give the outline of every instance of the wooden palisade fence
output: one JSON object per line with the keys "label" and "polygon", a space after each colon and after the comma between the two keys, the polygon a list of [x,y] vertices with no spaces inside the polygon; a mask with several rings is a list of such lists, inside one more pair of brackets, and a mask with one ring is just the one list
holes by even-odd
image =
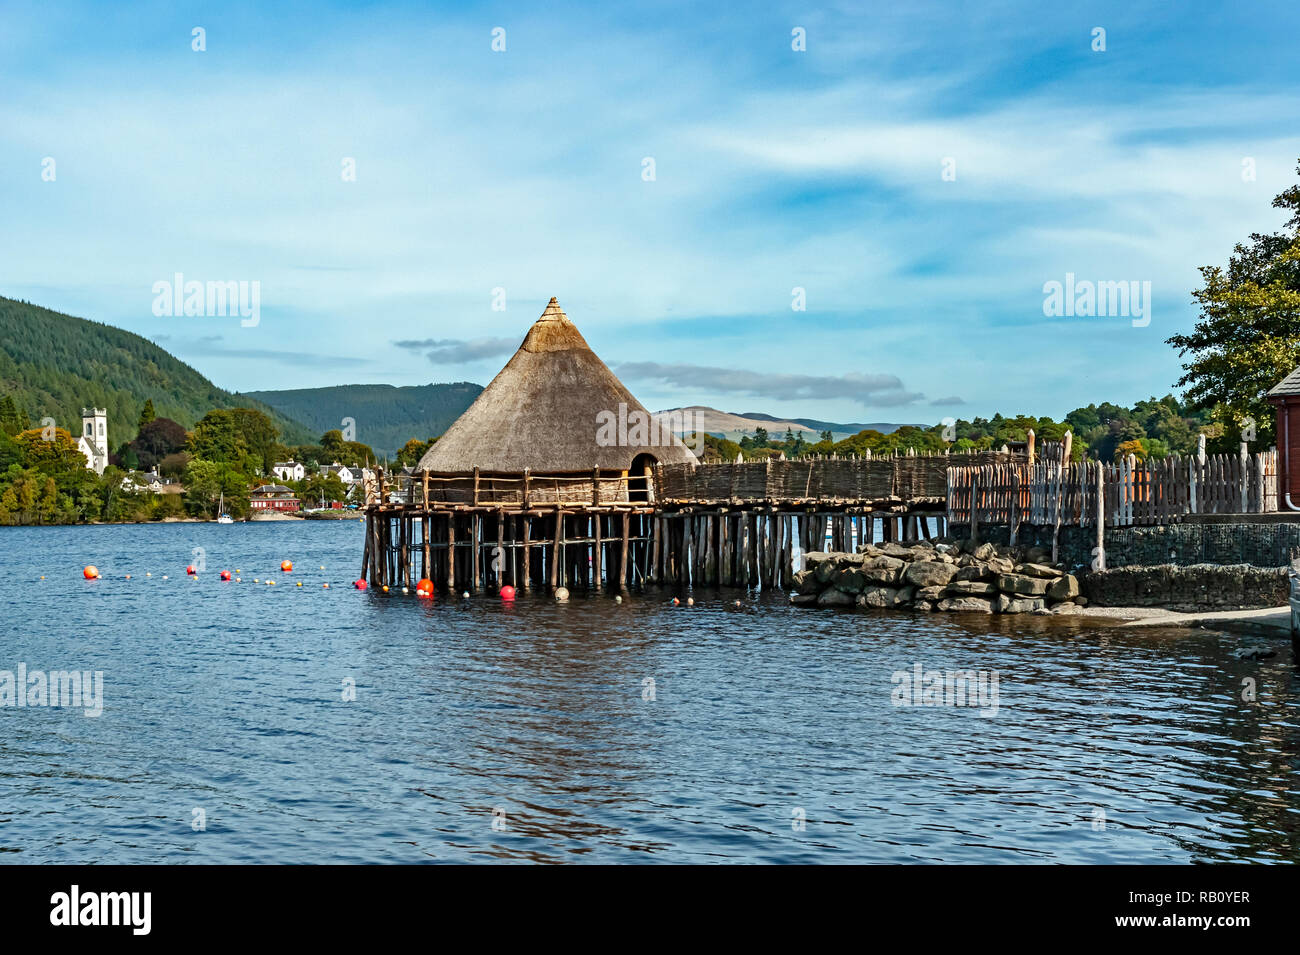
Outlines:
{"label": "wooden palisade fence", "polygon": [[[950,468],[948,472],[947,513],[949,524],[1003,524],[1011,526],[1013,537],[1019,526],[1094,526],[1100,516],[1105,525],[1119,527],[1175,523],[1190,515],[1263,513],[1277,510],[1277,451],[1254,453],[1176,456],[1142,463],[1131,456],[1113,465],[1089,460],[1061,465],[1058,460]],[[1098,507],[1099,486],[1103,506]]]}

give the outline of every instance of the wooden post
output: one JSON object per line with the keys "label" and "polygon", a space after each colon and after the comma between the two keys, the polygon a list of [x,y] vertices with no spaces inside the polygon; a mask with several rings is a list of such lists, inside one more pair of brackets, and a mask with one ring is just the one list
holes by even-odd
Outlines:
{"label": "wooden post", "polygon": [[562,512],[557,508],[555,512],[555,523],[554,538],[552,546],[549,574],[549,584],[552,592],[557,588],[563,520]]}
{"label": "wooden post", "polygon": [[506,558],[504,543],[504,514],[498,510],[497,517],[497,549],[492,564],[496,569],[495,585],[499,591],[502,584],[504,576],[501,569],[504,565]]}
{"label": "wooden post", "polygon": [[621,551],[619,565],[619,591],[627,591],[628,552],[629,546],[629,532],[630,514],[625,511],[622,515],[622,532]]}
{"label": "wooden post", "polygon": [[1053,532],[1052,555],[1052,563],[1056,564],[1059,560],[1059,536],[1062,520],[1063,501],[1065,488],[1064,476],[1066,469],[1069,465],[1072,448],[1072,431],[1067,431],[1064,436],[1062,448],[1062,459],[1059,465],[1056,486],[1055,519]]}
{"label": "wooden post", "polygon": [[525,593],[529,592],[531,580],[531,554],[530,549],[532,516],[525,514],[521,519],[523,524],[522,537],[523,569],[522,588]]}
{"label": "wooden post", "polygon": [[[471,569],[472,573],[471,592],[476,593],[480,592],[481,554],[481,514],[472,514],[470,518],[470,532],[472,551]],[[477,470],[476,468],[475,481],[475,497],[477,500]]]}
{"label": "wooden post", "polygon": [[1105,570],[1104,536],[1105,507],[1104,484],[1104,466],[1100,460],[1097,463],[1096,494],[1097,498],[1096,513],[1096,548],[1093,568],[1097,570]]}
{"label": "wooden post", "polygon": [[593,513],[592,518],[594,533],[593,574],[594,578],[593,582],[595,589],[600,590],[602,585],[602,547],[601,516]]}

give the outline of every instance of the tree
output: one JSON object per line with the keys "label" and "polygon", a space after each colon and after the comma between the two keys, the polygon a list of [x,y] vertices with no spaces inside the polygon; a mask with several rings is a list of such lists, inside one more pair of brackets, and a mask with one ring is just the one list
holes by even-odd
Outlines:
{"label": "tree", "polygon": [[1256,424],[1258,440],[1265,446],[1274,439],[1273,413],[1265,398],[1266,392],[1300,364],[1300,187],[1292,187],[1276,197],[1272,206],[1290,210],[1289,233],[1251,234],[1248,245],[1237,243],[1225,269],[1214,265],[1200,268],[1204,286],[1193,294],[1201,308],[1201,316],[1190,334],[1173,335],[1167,342],[1179,350],[1180,356],[1191,356],[1177,385],[1185,387],[1188,400],[1198,406],[1214,409],[1214,417],[1226,426],[1224,440],[1229,444],[1236,441],[1250,418]]}
{"label": "tree", "polygon": [[18,408],[12,396],[7,394],[0,400],[0,431],[9,436],[13,436],[26,429],[30,426],[30,420],[27,415]]}
{"label": "tree", "polygon": [[305,506],[325,506],[334,501],[343,502],[347,497],[349,488],[335,473],[321,474],[317,473],[299,482],[298,492]]}
{"label": "tree", "polygon": [[417,439],[411,438],[398,452],[396,458],[397,464],[415,466],[423,456],[431,445],[432,441],[421,442]]}
{"label": "tree", "polygon": [[767,445],[769,439],[767,430],[760,426],[755,429],[754,436],[754,442],[756,446],[763,447]]}
{"label": "tree", "polygon": [[138,431],[142,429],[156,418],[154,407],[151,399],[147,399],[139,417],[137,428]]}
{"label": "tree", "polygon": [[168,418],[158,416],[140,427],[137,437],[128,445],[128,449],[135,454],[139,466],[147,469],[151,468],[169,455],[179,452],[186,447],[188,436],[182,425]]}
{"label": "tree", "polygon": [[47,429],[29,429],[19,433],[14,440],[23,448],[25,465],[50,474],[86,469],[86,457],[79,451],[77,443],[66,430],[59,428]]}

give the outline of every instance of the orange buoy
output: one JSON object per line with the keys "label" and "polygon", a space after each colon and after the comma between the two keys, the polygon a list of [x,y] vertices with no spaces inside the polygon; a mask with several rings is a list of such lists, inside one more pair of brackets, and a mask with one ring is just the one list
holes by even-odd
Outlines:
{"label": "orange buoy", "polygon": [[100,577],[100,573],[98,569],[95,565],[87,565],[83,570],[84,579],[97,579]]}
{"label": "orange buoy", "polygon": [[186,566],[186,571],[187,575],[191,575],[192,576],[196,574],[196,568],[192,565]]}
{"label": "orange buoy", "polygon": [[510,585],[505,585],[500,588],[500,596],[503,600],[508,601],[515,599],[516,592],[514,587]]}
{"label": "orange buoy", "polygon": [[280,569],[284,572],[291,572],[293,568],[292,562],[288,560],[283,560],[280,565]]}
{"label": "orange buoy", "polygon": [[231,572],[227,570],[222,570],[219,575],[221,580],[226,581],[231,581]]}
{"label": "orange buoy", "polygon": [[434,593],[434,585],[431,579],[424,578],[417,582],[416,591],[416,595],[420,597],[433,597]]}
{"label": "orange buoy", "polygon": [[358,578],[353,584],[354,588],[360,591],[363,591],[367,589],[367,582],[363,579]]}

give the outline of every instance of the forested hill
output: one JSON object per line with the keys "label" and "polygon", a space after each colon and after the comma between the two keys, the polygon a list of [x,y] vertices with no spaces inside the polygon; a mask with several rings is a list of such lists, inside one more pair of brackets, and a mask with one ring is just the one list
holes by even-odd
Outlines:
{"label": "forested hill", "polygon": [[145,338],[128,331],[0,296],[0,394],[9,394],[34,425],[47,415],[75,435],[81,431],[81,408],[93,406],[108,410],[111,441],[128,440],[133,434],[145,401],[152,400],[156,415],[173,419],[189,429],[206,413],[216,408],[249,407],[268,412],[281,432],[281,442],[291,445],[316,441],[321,434],[247,396],[222,390],[189,366]]}
{"label": "forested hill", "polygon": [[365,443],[380,453],[395,453],[410,439],[424,440],[440,435],[463,413],[482,391],[482,386],[466,382],[401,387],[383,384],[351,385],[306,389],[250,392],[250,396],[307,425],[317,433],[342,428],[344,418],[350,418],[356,424],[355,440]]}

